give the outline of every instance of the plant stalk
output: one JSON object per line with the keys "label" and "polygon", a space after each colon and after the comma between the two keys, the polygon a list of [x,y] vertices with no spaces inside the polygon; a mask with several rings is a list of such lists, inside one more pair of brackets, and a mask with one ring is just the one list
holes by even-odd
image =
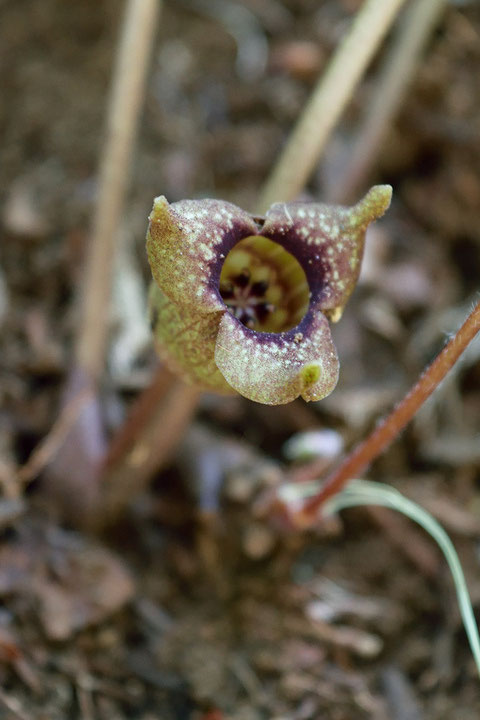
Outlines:
{"label": "plant stalk", "polygon": [[76,405],[75,395],[85,393],[89,400],[82,404],[78,413],[70,415],[74,420],[48,466],[46,474],[45,491],[59,506],[63,514],[78,525],[89,517],[97,493],[100,462],[106,448],[106,439],[97,391],[99,380],[105,364],[105,352],[108,334],[111,287],[116,242],[123,211],[148,66],[148,61],[153,44],[156,17],[162,0],[126,0],[123,22],[116,56],[107,114],[106,132],[99,172],[99,186],[92,232],[89,244],[81,293],[80,316],[76,341],[75,358],[66,381],[63,400],[63,406]]}
{"label": "plant stalk", "polygon": [[159,368],[148,390],[143,392],[135,403],[125,424],[114,439],[109,452],[104,461],[95,512],[90,519],[91,527],[98,529],[114,521],[122,512],[132,498],[144,490],[153,474],[170,459],[197,407],[200,391],[176,378],[166,368]]}
{"label": "plant stalk", "polygon": [[359,11],[348,34],[337,49],[326,71],[321,77],[263,190],[258,206],[258,211],[261,215],[275,202],[289,201],[296,198],[308,180],[328,139],[330,134],[382,40],[392,24],[405,0],[366,0]]}
{"label": "plant stalk", "polygon": [[419,65],[424,48],[438,23],[445,8],[446,0],[416,0],[406,10],[385,59],[374,89],[362,126],[357,132],[353,148],[343,175],[336,184],[328,199],[337,203],[349,203],[355,196],[361,187],[368,182],[368,177],[376,161],[384,146],[384,141],[392,122],[397,114],[410,84]]}
{"label": "plant stalk", "polygon": [[[404,428],[456,363],[463,352],[480,331],[480,300],[458,331],[432,363],[422,374],[417,382],[409,392],[367,438],[356,447],[353,451],[327,478],[319,493],[308,499],[299,514],[299,522],[304,526],[315,522],[319,510],[327,499],[338,493],[346,485],[349,480],[360,477],[373,460],[383,452]],[[303,473],[303,480],[314,479],[316,472],[315,463],[312,463],[312,473],[309,479],[307,467]]]}
{"label": "plant stalk", "polygon": [[153,43],[156,17],[160,6],[159,0],[128,0],[124,17],[121,37],[116,58],[108,110],[106,139],[100,167],[99,192],[83,287],[82,316],[76,351],[77,364],[95,384],[103,369],[107,334],[113,261],[116,237],[122,216],[122,209],[128,184],[135,138],[139,120],[148,63]]}

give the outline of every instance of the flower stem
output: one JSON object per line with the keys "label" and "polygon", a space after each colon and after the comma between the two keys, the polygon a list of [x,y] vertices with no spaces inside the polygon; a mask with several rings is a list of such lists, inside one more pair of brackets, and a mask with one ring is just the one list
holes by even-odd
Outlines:
{"label": "flower stem", "polygon": [[95,510],[89,519],[90,529],[99,529],[113,522],[124,510],[132,498],[143,490],[156,470],[167,462],[182,437],[183,432],[190,422],[198,403],[199,391],[177,379],[164,367],[160,366],[147,390],[139,396],[126,421],[112,441],[110,449],[105,458],[101,470],[101,478]]}
{"label": "flower stem", "polygon": [[[393,410],[364,441],[360,443],[346,459],[329,476],[318,494],[308,499],[299,514],[302,525],[315,520],[317,512],[327,499],[339,492],[349,480],[359,477],[370,463],[384,451],[409,422],[455,364],[468,345],[475,337],[480,330],[480,300],[461,327],[428,368],[424,371],[415,385]],[[311,463],[312,473],[309,479],[307,467],[301,475],[304,480],[313,479],[315,475],[315,464]]]}
{"label": "flower stem", "polygon": [[315,166],[328,138],[345,106],[405,0],[366,0],[357,15],[350,31],[338,48],[326,71],[321,77],[280,158],[265,185],[258,206],[258,211],[261,215],[275,202],[288,201],[294,199],[303,188]]}

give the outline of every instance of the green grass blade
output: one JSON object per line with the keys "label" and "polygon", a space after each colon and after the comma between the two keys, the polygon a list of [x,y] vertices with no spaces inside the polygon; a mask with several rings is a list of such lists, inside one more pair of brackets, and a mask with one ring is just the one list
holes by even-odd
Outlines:
{"label": "green grass blade", "polygon": [[389,508],[397,511],[408,517],[418,524],[436,541],[442,552],[452,573],[461,615],[479,675],[480,675],[480,639],[464,575],[460,561],[452,542],[446,532],[440,525],[428,512],[393,488],[384,484],[360,480],[354,480],[341,492],[326,502],[324,509],[325,514],[334,514],[345,508],[363,505],[377,505]]}

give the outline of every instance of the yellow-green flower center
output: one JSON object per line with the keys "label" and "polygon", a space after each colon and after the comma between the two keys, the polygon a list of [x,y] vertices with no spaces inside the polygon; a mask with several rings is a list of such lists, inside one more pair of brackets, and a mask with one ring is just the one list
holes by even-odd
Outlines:
{"label": "yellow-green flower center", "polygon": [[227,255],[220,276],[220,293],[230,313],[247,327],[254,330],[264,332],[282,332],[297,326],[308,309],[310,294],[308,283],[304,271],[296,259],[280,245],[262,236],[250,236],[239,242]]}

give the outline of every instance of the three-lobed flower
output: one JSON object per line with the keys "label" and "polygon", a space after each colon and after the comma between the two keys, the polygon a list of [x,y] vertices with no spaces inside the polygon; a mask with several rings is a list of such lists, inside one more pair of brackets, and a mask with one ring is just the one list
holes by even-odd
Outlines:
{"label": "three-lobed flower", "polygon": [[338,380],[339,362],[328,323],[338,321],[358,279],[368,224],[383,215],[390,203],[392,189],[387,184],[373,187],[361,201],[352,207],[300,202],[274,204],[263,218],[254,217],[231,203],[213,199],[185,200],[171,204],[162,196],[155,199],[147,235],[147,250],[154,280],[151,290],[151,314],[158,351],[170,365],[187,380],[209,390],[226,393],[237,392],[251,400],[272,405],[288,403],[300,395],[307,401],[320,400],[332,392]]}

